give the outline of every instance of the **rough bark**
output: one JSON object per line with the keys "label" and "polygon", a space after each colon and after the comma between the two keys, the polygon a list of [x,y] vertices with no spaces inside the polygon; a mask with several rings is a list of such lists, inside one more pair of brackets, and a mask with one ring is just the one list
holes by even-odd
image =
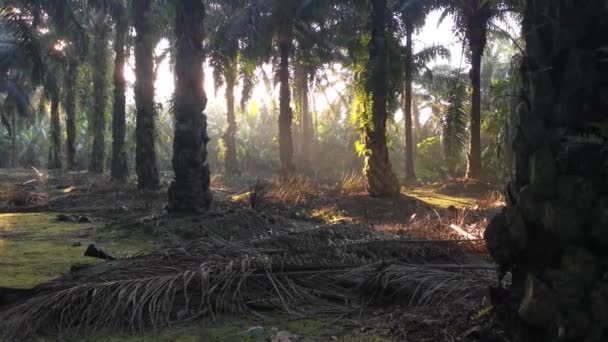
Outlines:
{"label": "rough bark", "polygon": [[513,282],[508,296],[494,298],[494,306],[502,309],[504,317],[518,320],[516,341],[575,341],[598,342],[608,340],[608,260],[606,256],[608,245],[608,128],[608,59],[603,47],[608,46],[608,9],[604,1],[594,0],[585,3],[549,0],[527,1],[524,23],[526,55],[522,64],[523,96],[511,122],[516,126],[511,138],[514,159],[512,180],[507,188],[507,209],[490,223],[485,236],[490,253],[503,271],[511,271]]}
{"label": "rough bark", "polygon": [[292,29],[290,20],[284,15],[281,19],[279,37],[280,67],[279,71],[280,93],[279,134],[279,146],[281,169],[281,173],[282,177],[290,177],[295,171],[295,167],[293,159],[293,152],[292,123],[293,113],[291,105],[290,75],[289,70],[290,56],[292,48]]}
{"label": "rough bark", "polygon": [[66,114],[66,141],[67,163],[67,170],[73,170],[76,168],[75,160],[76,122],[76,82],[78,71],[78,61],[71,61],[68,66],[66,78],[65,110]]}
{"label": "rough bark", "polygon": [[406,26],[406,31],[407,39],[405,51],[405,107],[404,111],[405,131],[405,177],[407,182],[415,182],[416,178],[414,166],[414,145],[413,128],[412,111],[413,95],[412,86],[413,78],[412,74],[413,56],[413,27],[409,22]]}
{"label": "rough bark", "polygon": [[490,16],[490,11],[489,4],[481,4],[477,3],[470,6],[475,6],[476,9],[474,14],[468,16],[466,20],[466,30],[467,38],[471,52],[471,66],[470,75],[472,90],[471,105],[470,128],[470,139],[466,177],[473,179],[479,178],[481,171],[481,62],[484,50],[487,44],[487,27]]}
{"label": "rough bark", "polygon": [[365,143],[368,154],[366,158],[364,172],[366,176],[368,192],[371,196],[388,197],[397,195],[400,191],[400,184],[392,169],[389,157],[386,136],[386,125],[388,116],[387,105],[388,81],[387,82],[388,63],[386,31],[387,19],[387,0],[372,0],[371,39],[369,49],[369,62],[368,69],[370,73],[366,83],[367,93],[371,94],[372,102],[371,125],[367,124],[365,128]]}
{"label": "rough bark", "polygon": [[95,25],[95,33],[93,51],[94,56],[93,58],[94,66],[93,95],[94,99],[92,125],[93,131],[93,143],[89,167],[89,171],[95,173],[102,173],[104,169],[105,149],[105,138],[104,134],[105,126],[106,85],[105,77],[107,70],[107,42],[108,30],[104,16],[98,15]]}
{"label": "rough bark", "polygon": [[212,201],[212,195],[210,189],[210,172],[207,160],[206,146],[208,142],[206,116],[203,111],[207,102],[203,86],[203,66],[204,56],[202,43],[204,38],[203,24],[205,13],[203,3],[199,0],[185,0],[176,2],[175,33],[177,39],[176,43],[175,86],[175,131],[173,165],[175,179],[170,186],[168,193],[169,202],[168,206],[169,212],[199,213],[208,209]]}
{"label": "rough bark", "polygon": [[152,2],[147,0],[133,0],[134,17],[133,22],[136,31],[135,46],[135,72],[136,78],[134,90],[137,111],[136,120],[136,168],[139,189],[156,190],[159,186],[159,175],[156,162],[155,139],[155,112],[154,101],[155,97],[154,78],[154,50],[156,41],[154,25],[151,12]]}
{"label": "rough bark", "polygon": [[62,166],[61,161],[61,127],[60,123],[59,102],[59,94],[52,94],[51,99],[50,133],[50,139],[48,161],[48,169],[61,169]]}
{"label": "rough bark", "polygon": [[237,76],[236,61],[231,61],[224,73],[224,77],[226,82],[226,94],[227,116],[227,124],[226,129],[222,137],[222,139],[225,149],[224,164],[225,170],[228,175],[237,175],[239,172],[237,155],[236,142],[237,123],[235,113],[235,97],[234,93]]}
{"label": "rough bark", "polygon": [[116,24],[116,30],[114,46],[115,53],[114,68],[114,97],[112,119],[112,155],[111,176],[112,180],[120,182],[126,181],[128,174],[127,155],[125,149],[126,121],[126,97],[125,93],[126,89],[126,82],[124,78],[125,60],[125,48],[128,26],[126,13],[119,13],[115,16]]}

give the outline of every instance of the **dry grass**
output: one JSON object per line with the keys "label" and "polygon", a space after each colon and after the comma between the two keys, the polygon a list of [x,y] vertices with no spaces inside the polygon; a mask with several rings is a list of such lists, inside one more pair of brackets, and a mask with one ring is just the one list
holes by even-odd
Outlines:
{"label": "dry grass", "polygon": [[495,214],[499,212],[504,205],[504,196],[499,192],[492,192],[487,196],[478,200],[475,205],[471,208],[466,207],[459,209],[453,207],[446,210],[440,209],[424,214],[415,214],[411,216],[409,222],[404,222],[400,224],[386,224],[375,228],[393,232],[401,236],[416,239],[438,240],[447,241],[470,240],[471,243],[466,245],[466,249],[471,253],[479,255],[486,255],[485,242],[483,239],[483,235],[491,217]]}
{"label": "dry grass", "polygon": [[367,302],[388,294],[415,304],[457,301],[479,292],[493,280],[494,276],[469,268],[486,268],[481,259],[462,268],[462,261],[476,259],[461,250],[456,244],[400,240],[397,236],[371,233],[364,229],[351,228],[344,230],[321,229],[272,237],[251,242],[234,243],[211,236],[187,245],[117,262],[115,266],[98,274],[81,277],[68,277],[40,288],[40,295],[0,313],[0,340],[32,340],[35,336],[52,334],[62,336],[79,335],[105,329],[116,331],[140,331],[145,328],[155,328],[202,318],[212,320],[222,314],[242,314],[260,317],[269,310],[294,318],[323,314],[344,314]]}
{"label": "dry grass", "polygon": [[336,189],[340,196],[350,196],[366,192],[367,188],[365,176],[360,173],[354,173],[345,174],[336,185]]}

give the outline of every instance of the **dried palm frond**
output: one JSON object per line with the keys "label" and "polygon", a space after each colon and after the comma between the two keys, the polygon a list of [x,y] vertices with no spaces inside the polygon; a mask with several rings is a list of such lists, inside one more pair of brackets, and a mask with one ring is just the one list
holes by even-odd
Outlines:
{"label": "dried palm frond", "polygon": [[[30,340],[36,335],[55,334],[62,336],[74,334],[79,335],[105,329],[116,331],[141,331],[145,328],[157,328],[201,318],[212,319],[225,314],[260,315],[264,311],[274,311],[293,318],[322,314],[337,314],[349,312],[360,305],[362,291],[372,299],[381,293],[404,298],[417,304],[466,298],[494,280],[494,276],[472,271],[468,268],[446,267],[446,263],[459,264],[466,256],[446,244],[436,245],[432,243],[400,240],[358,229],[335,230],[329,229],[314,230],[261,239],[251,243],[227,241],[215,236],[181,246],[123,260],[113,261],[112,268],[103,263],[87,275],[69,276],[36,289],[38,295],[0,313],[0,341]],[[445,265],[438,267],[424,264],[431,261]]]}

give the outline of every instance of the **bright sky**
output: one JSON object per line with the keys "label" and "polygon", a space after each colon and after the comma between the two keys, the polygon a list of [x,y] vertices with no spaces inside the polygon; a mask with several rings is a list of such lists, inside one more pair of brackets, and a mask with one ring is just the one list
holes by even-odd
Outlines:
{"label": "bright sky", "polygon": [[[428,16],[425,27],[415,37],[415,47],[417,51],[434,44],[440,44],[450,49],[452,56],[451,60],[438,60],[430,63],[430,67],[437,64],[449,64],[455,67],[461,67],[467,70],[468,65],[463,55],[463,44],[453,33],[454,20],[452,16],[447,16],[439,26],[438,22],[441,12],[436,10]],[[174,78],[167,58],[159,67],[158,79],[155,84],[157,101],[164,102],[171,98],[174,90]],[[212,69],[205,64],[205,89],[208,99],[207,108],[224,108],[224,89],[220,89],[215,93],[213,82]],[[328,90],[327,99],[320,94],[312,101],[318,112],[328,108],[328,101],[334,101],[338,96],[336,91]],[[261,79],[253,93],[253,100],[269,96]],[[125,77],[131,85],[135,80],[133,59],[125,71]],[[164,40],[159,43],[156,53],[160,54],[168,45],[168,41]],[[268,66],[264,66],[267,74],[272,78],[272,69]],[[128,97],[128,102],[133,103],[132,88]],[[236,94],[238,103],[241,92],[237,90]],[[401,113],[397,113],[397,121],[402,117]],[[429,113],[422,113],[423,117]],[[278,94],[269,94],[273,96]]]}

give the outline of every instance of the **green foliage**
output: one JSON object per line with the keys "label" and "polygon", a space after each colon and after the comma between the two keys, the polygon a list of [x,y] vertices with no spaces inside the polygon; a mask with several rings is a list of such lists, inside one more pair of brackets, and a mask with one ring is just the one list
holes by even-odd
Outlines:
{"label": "green foliage", "polygon": [[446,163],[444,161],[441,139],[438,137],[432,137],[426,139],[417,145],[417,158],[415,162],[416,170],[416,174],[421,181],[435,181],[446,177],[447,173]]}
{"label": "green foliage", "polygon": [[467,145],[468,137],[467,129],[468,125],[467,94],[467,86],[461,81],[459,77],[455,77],[451,83],[447,99],[449,104],[443,118],[442,141],[446,163],[451,175],[455,175],[458,163],[462,158]]}

